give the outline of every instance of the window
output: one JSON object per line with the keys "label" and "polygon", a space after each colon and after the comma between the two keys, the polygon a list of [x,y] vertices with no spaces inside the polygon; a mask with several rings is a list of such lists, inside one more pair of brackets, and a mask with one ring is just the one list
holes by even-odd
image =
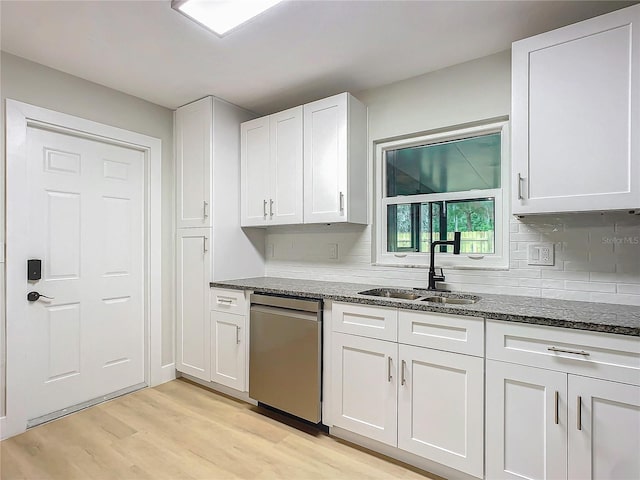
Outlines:
{"label": "window", "polygon": [[381,264],[402,264],[413,265],[428,264],[432,240],[453,240],[454,232],[461,231],[461,254],[457,256],[450,255],[451,247],[439,246],[437,264],[445,266],[507,267],[508,238],[504,226],[508,225],[508,133],[506,121],[399,140],[394,140],[378,144],[376,151],[377,208],[377,262]]}

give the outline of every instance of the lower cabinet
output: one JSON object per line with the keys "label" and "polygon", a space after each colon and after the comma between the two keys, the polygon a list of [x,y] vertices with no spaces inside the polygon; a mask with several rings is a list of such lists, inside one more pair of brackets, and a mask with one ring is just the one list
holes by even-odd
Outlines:
{"label": "lower cabinet", "polygon": [[176,302],[177,306],[176,317],[176,370],[193,376],[202,380],[209,381],[211,376],[211,356],[209,310],[210,252],[209,248],[210,242],[211,228],[186,228],[178,229],[176,245]]}
{"label": "lower cabinet", "polygon": [[640,478],[640,364],[638,360],[640,341],[639,337],[486,320],[487,353],[486,368],[486,479],[556,479],[587,480],[591,479],[624,480]]}
{"label": "lower cabinet", "polygon": [[211,357],[211,381],[245,392],[245,357],[246,353],[245,336],[245,316],[217,311],[211,311],[211,344],[212,348]]}
{"label": "lower cabinet", "polygon": [[487,479],[562,479],[567,477],[567,377],[564,373],[502,362],[486,360],[486,447]]}
{"label": "lower cabinet", "polygon": [[631,385],[573,375],[568,375],[568,382],[568,475],[569,479],[640,479],[640,386]]}
{"label": "lower cabinet", "polygon": [[482,358],[407,345],[399,345],[398,416],[398,447],[404,450],[480,478],[483,476],[484,362]]}
{"label": "lower cabinet", "polygon": [[398,345],[393,342],[333,332],[332,340],[333,386],[333,424],[342,428],[392,446],[397,445],[397,387]]}
{"label": "lower cabinet", "polygon": [[[484,358],[390,341],[333,331],[331,344],[332,374],[331,400],[333,425],[377,441],[403,450],[479,478],[484,476]],[[361,311],[358,305],[340,304],[338,310],[342,313],[343,309],[356,318],[360,313],[370,315],[371,306]],[[437,321],[433,315],[425,314],[424,320]],[[448,320],[441,315],[437,322]],[[334,328],[343,328],[339,322]]]}

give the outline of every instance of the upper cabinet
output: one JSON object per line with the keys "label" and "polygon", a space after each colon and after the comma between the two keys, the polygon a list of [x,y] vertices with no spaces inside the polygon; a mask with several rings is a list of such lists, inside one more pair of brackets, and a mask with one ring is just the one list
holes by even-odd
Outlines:
{"label": "upper cabinet", "polygon": [[302,203],[303,154],[302,150],[303,134],[303,111],[301,106],[241,124],[241,168],[242,172],[241,195],[242,202],[241,219],[242,226],[261,226],[302,223],[303,214]]}
{"label": "upper cabinet", "polygon": [[177,195],[177,228],[200,227],[211,227],[211,217],[210,213],[211,199],[211,162],[212,148],[213,110],[212,97],[207,97],[175,110],[175,124]]}
{"label": "upper cabinet", "polygon": [[345,222],[367,224],[367,150],[366,146],[367,124],[367,111],[364,105],[348,93],[344,93],[304,105],[304,223],[330,223]]}
{"label": "upper cabinet", "polygon": [[367,223],[367,168],[366,151],[367,117],[366,107],[347,92],[332,97],[243,123],[241,127],[241,226],[291,225],[305,223],[334,223],[338,222]]}
{"label": "upper cabinet", "polygon": [[640,208],[640,6],[637,5],[514,43],[512,56],[512,213],[517,214],[633,209]]}

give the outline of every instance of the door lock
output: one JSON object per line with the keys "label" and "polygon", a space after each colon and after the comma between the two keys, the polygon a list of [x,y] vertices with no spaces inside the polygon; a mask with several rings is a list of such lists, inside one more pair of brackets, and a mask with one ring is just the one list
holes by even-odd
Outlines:
{"label": "door lock", "polygon": [[52,297],[40,294],[41,293],[34,291],[28,292],[27,299],[30,302],[34,302],[38,300],[40,297],[48,299],[53,299],[56,297]]}

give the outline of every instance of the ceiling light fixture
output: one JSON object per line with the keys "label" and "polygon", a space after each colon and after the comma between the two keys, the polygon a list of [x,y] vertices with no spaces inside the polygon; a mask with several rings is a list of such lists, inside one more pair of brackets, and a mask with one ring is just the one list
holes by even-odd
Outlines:
{"label": "ceiling light fixture", "polygon": [[172,0],[171,7],[220,36],[224,35],[231,30],[257,16],[263,12],[281,2],[283,0]]}

